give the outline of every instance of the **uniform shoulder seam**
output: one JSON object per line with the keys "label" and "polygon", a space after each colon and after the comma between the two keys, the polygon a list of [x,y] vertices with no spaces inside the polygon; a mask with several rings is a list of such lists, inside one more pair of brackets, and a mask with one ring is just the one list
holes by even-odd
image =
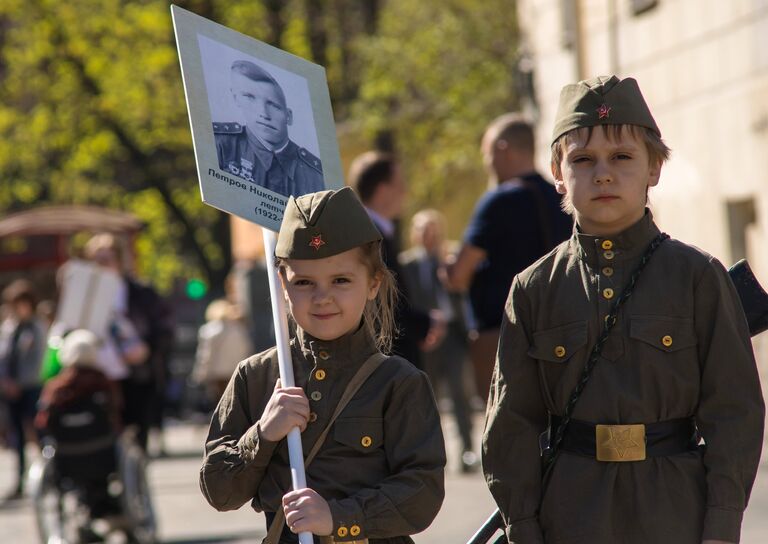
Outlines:
{"label": "uniform shoulder seam", "polygon": [[302,161],[315,170],[322,175],[322,165],[320,159],[301,146],[298,146],[298,154]]}

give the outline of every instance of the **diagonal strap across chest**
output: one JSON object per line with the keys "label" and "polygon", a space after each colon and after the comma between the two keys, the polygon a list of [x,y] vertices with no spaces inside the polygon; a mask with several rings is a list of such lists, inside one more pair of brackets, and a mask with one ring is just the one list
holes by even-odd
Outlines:
{"label": "diagonal strap across chest", "polygon": [[[319,451],[336,419],[355,395],[360,388],[375,371],[388,357],[380,352],[376,352],[364,362],[349,382],[327,424],[305,458],[305,467],[309,465]],[[281,507],[276,513],[267,535],[261,544],[277,544],[285,522],[284,512]]]}

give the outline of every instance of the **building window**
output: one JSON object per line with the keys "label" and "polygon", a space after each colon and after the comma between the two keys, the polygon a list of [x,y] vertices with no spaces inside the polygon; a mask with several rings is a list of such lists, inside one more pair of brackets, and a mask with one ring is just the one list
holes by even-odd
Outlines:
{"label": "building window", "polygon": [[633,15],[639,15],[652,9],[656,7],[658,3],[658,0],[631,0],[631,7]]}

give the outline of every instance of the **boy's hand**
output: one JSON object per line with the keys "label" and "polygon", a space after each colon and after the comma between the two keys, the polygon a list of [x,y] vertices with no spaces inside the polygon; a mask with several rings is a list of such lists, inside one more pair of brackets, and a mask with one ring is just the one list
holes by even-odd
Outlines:
{"label": "boy's hand", "polygon": [[272,442],[276,442],[284,438],[292,428],[297,427],[303,432],[307,424],[310,412],[308,400],[303,390],[298,387],[282,388],[278,378],[273,392],[260,419],[260,427],[263,438]]}
{"label": "boy's hand", "polygon": [[282,501],[287,525],[293,533],[309,532],[319,536],[326,536],[331,534],[333,530],[333,521],[329,505],[318,493],[311,489],[307,488],[289,492],[284,495]]}

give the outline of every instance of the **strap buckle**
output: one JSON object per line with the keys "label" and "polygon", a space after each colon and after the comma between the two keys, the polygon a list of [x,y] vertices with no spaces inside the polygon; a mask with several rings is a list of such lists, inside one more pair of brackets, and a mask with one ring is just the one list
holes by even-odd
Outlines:
{"label": "strap buckle", "polygon": [[607,425],[597,424],[595,428],[596,460],[607,462],[619,462],[642,461],[646,459],[646,441],[644,424],[624,425]]}

